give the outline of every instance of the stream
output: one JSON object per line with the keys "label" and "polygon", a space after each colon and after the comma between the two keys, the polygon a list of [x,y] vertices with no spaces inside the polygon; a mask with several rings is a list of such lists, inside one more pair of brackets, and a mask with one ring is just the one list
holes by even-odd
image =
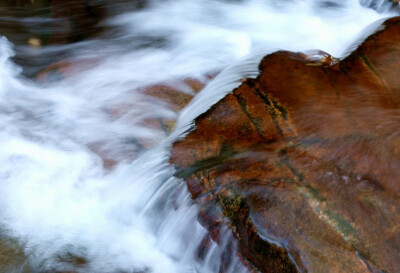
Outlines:
{"label": "stream", "polygon": [[[36,44],[34,39],[52,31],[45,28],[54,20],[40,13],[29,16],[11,17],[6,8],[0,9],[0,245],[0,272],[32,272],[165,273],[218,272],[225,248],[237,248],[230,243],[232,234],[229,229],[223,230],[221,242],[209,242],[206,247],[202,247],[208,232],[198,221],[198,208],[192,201],[184,181],[174,177],[174,167],[168,163],[171,144],[185,135],[193,126],[192,121],[240,84],[240,78],[257,77],[261,57],[277,50],[303,51],[321,49],[340,59],[346,56],[366,37],[377,29],[377,23],[396,14],[385,1],[345,0],[292,0],[288,1],[266,0],[152,0],[144,8],[117,12],[98,23],[105,29],[100,35],[66,44]],[[168,103],[142,91],[157,84],[179,87],[179,91],[195,98],[181,110],[173,109]],[[36,75],[52,63],[68,60],[67,72],[49,73],[45,81]],[[237,255],[231,255],[227,273],[249,272]],[[183,79],[194,79],[206,85],[197,95],[188,85],[182,84]],[[177,123],[172,131],[156,126],[148,120],[169,120]],[[12,27],[17,24],[31,31],[26,33]]]}

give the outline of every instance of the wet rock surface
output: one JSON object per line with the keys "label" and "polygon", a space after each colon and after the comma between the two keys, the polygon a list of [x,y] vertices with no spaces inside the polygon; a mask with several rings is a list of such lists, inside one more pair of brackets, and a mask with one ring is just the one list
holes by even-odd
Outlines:
{"label": "wet rock surface", "polygon": [[57,48],[54,46],[61,45],[72,44],[98,38],[106,38],[113,39],[112,33],[116,31],[104,22],[113,16],[135,10],[145,8],[147,2],[143,0],[120,0],[116,1],[106,0],[74,0],[70,1],[56,0],[21,0],[17,1],[11,0],[0,1],[0,35],[4,36],[14,44],[16,53],[15,62],[24,68],[24,75],[31,77],[52,63],[60,61],[67,57],[70,53],[67,47],[61,47]]}
{"label": "wet rock surface", "polygon": [[[0,34],[7,36],[13,43],[20,44],[27,44],[35,47],[39,47],[51,44],[63,44],[78,41],[89,37],[99,32],[98,23],[107,16],[105,6],[97,1],[81,0],[68,1],[48,0],[36,0],[34,1],[6,1],[0,4],[0,21],[1,23]],[[35,43],[30,42],[34,39],[38,41]]]}
{"label": "wet rock surface", "polygon": [[28,257],[24,255],[23,250],[18,243],[12,240],[6,240],[0,237],[0,272],[15,272],[16,268],[18,268],[18,272],[25,273],[33,272],[32,271],[28,264]]}
{"label": "wet rock surface", "polygon": [[103,28],[100,24],[103,20],[110,17],[110,16],[146,7],[146,1],[142,0],[131,1],[127,0],[110,1],[108,0],[74,0],[70,1],[54,0],[27,0],[15,1],[0,1],[0,21],[2,25],[0,29],[0,34],[6,35],[16,43],[24,43],[28,39],[33,37],[40,40],[40,45],[57,44],[64,44],[79,41],[101,33]]}
{"label": "wet rock surface", "polygon": [[185,179],[193,198],[201,207],[200,219],[216,240],[220,226],[229,225],[239,243],[240,254],[249,267],[260,272],[400,272],[400,145],[399,134],[400,76],[400,17],[385,21],[381,30],[372,35],[349,56],[340,62],[312,62],[302,54],[282,51],[266,56],[260,64],[260,76],[256,79],[249,79],[202,115],[195,120],[196,129],[173,145],[171,160],[177,168],[176,175]]}

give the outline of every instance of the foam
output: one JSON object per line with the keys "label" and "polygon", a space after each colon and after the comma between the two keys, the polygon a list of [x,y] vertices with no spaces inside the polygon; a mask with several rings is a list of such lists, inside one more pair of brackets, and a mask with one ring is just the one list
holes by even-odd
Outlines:
{"label": "foam", "polygon": [[[328,7],[316,0],[290,1],[286,2],[253,0],[243,1],[176,0],[172,1],[153,1],[149,8],[122,15],[107,22],[119,28],[118,38],[90,41],[70,47],[73,59],[95,59],[96,64],[45,86],[20,77],[21,70],[8,59],[13,55],[12,46],[5,38],[0,38],[0,185],[0,218],[1,228],[7,236],[17,239],[28,257],[32,268],[39,271],[72,270],[60,257],[76,256],[85,259],[89,263],[73,270],[80,272],[217,272],[224,245],[211,245],[204,261],[196,259],[196,249],[207,233],[197,220],[198,209],[192,202],[184,183],[173,177],[174,168],[168,164],[168,152],[171,143],[193,127],[193,120],[238,85],[241,77],[256,77],[260,57],[277,49],[295,50],[322,49],[338,57],[344,56],[348,47],[364,27],[375,21],[393,15],[389,13],[381,14],[362,6],[356,1],[350,0]],[[149,99],[139,89],[144,86],[188,77],[201,78],[205,73],[222,71],[182,112],[176,113],[163,104]],[[178,118],[177,128],[170,136],[143,123],[148,118]],[[93,150],[92,146],[119,162],[111,171],[104,169],[102,160]],[[159,144],[146,151],[140,149],[129,140],[143,138]],[[247,271],[237,258],[231,264],[231,272]],[[109,117],[108,109],[125,109],[118,118]],[[53,47],[41,49],[52,54],[69,46]],[[139,39],[161,42],[143,46]],[[227,229],[225,242],[232,236]]]}

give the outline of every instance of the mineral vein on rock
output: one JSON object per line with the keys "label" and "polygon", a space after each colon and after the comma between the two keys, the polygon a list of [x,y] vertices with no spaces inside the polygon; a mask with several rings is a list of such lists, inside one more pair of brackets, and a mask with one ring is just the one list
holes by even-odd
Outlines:
{"label": "mineral vein on rock", "polygon": [[196,120],[196,129],[173,145],[171,160],[177,168],[176,175],[185,179],[193,198],[201,206],[201,220],[217,240],[217,231],[224,223],[231,227],[239,243],[239,253],[254,269],[263,272],[399,272],[400,248],[400,143],[399,134],[400,76],[400,17],[386,20],[383,28],[371,36],[345,59],[337,63],[331,62],[314,65],[302,54],[281,51],[265,56],[260,65],[260,74],[256,80],[248,79]]}

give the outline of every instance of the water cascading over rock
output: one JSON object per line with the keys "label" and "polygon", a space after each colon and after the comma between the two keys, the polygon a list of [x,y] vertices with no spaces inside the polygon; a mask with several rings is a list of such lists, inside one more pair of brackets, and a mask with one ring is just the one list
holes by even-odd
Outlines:
{"label": "water cascading over rock", "polygon": [[229,225],[239,243],[240,254],[250,267],[260,272],[398,272],[400,237],[400,168],[399,116],[400,94],[400,16],[387,21],[349,56],[338,63],[310,62],[304,54],[282,51],[266,56],[260,64],[260,75],[255,79],[244,79],[242,85],[236,89],[195,120],[196,128],[184,138],[173,145],[171,160],[177,168],[176,176],[184,178],[194,200],[201,208],[200,221],[217,239],[219,228]]}

